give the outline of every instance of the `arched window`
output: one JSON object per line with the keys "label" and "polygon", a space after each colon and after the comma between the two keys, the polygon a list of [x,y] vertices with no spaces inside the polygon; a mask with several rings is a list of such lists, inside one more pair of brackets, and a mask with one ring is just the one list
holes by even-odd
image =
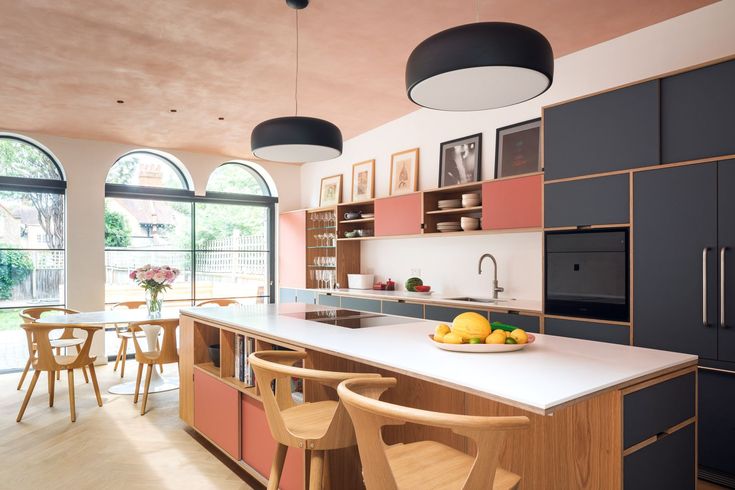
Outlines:
{"label": "arched window", "polygon": [[167,305],[192,305],[204,300],[219,298],[231,298],[243,302],[267,302],[274,298],[272,279],[275,266],[273,257],[274,241],[275,198],[268,184],[270,177],[265,178],[253,167],[237,162],[228,162],[217,168],[210,176],[205,196],[195,196],[185,167],[171,155],[147,150],[131,152],[121,157],[112,167],[107,177],[105,218],[106,266],[106,303],[141,300],[144,296],[128,277],[131,270],[146,264],[169,265],[182,271],[172,288],[164,294]]}
{"label": "arched window", "polygon": [[[11,330],[3,348],[7,349],[11,354],[0,356],[0,371],[11,369],[22,369],[27,355],[25,335],[18,327],[18,314],[21,309],[32,306],[63,306],[65,302],[65,187],[64,174],[58,161],[50,152],[34,141],[15,135],[0,133],[0,330]],[[21,354],[17,356],[12,355],[14,350]]]}

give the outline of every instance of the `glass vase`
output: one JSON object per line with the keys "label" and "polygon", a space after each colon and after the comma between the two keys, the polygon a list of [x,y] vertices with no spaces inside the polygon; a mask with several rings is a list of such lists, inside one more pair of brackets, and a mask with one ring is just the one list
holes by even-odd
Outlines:
{"label": "glass vase", "polygon": [[163,291],[158,290],[146,289],[146,304],[150,318],[157,318],[161,316],[162,309],[163,303]]}

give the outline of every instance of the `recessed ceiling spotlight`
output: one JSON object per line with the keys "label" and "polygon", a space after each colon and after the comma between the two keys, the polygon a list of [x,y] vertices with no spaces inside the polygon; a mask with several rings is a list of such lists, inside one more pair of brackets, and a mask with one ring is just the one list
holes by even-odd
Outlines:
{"label": "recessed ceiling spotlight", "polygon": [[123,104],[124,102],[124,100],[118,99],[116,102],[119,104]]}
{"label": "recessed ceiling spotlight", "polygon": [[172,113],[176,113],[177,111],[177,109],[170,109],[171,114]]}

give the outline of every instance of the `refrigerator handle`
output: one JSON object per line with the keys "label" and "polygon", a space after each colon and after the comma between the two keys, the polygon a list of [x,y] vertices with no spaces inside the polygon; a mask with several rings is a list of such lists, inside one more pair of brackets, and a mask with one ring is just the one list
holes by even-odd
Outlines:
{"label": "refrigerator handle", "polygon": [[729,247],[723,246],[720,250],[720,328],[727,328],[726,319],[726,310],[725,305],[726,295],[725,291],[726,283],[726,252]]}
{"label": "refrigerator handle", "polygon": [[707,261],[708,251],[711,249],[708,247],[704,247],[702,254],[702,319],[704,327],[708,327],[707,300]]}

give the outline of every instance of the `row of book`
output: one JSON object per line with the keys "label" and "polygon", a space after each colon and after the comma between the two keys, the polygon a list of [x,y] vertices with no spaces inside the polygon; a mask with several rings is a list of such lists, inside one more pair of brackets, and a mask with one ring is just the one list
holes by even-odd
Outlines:
{"label": "row of book", "polygon": [[235,378],[249,386],[255,386],[255,379],[253,371],[249,364],[248,357],[251,353],[255,351],[255,339],[236,334],[235,341]]}

